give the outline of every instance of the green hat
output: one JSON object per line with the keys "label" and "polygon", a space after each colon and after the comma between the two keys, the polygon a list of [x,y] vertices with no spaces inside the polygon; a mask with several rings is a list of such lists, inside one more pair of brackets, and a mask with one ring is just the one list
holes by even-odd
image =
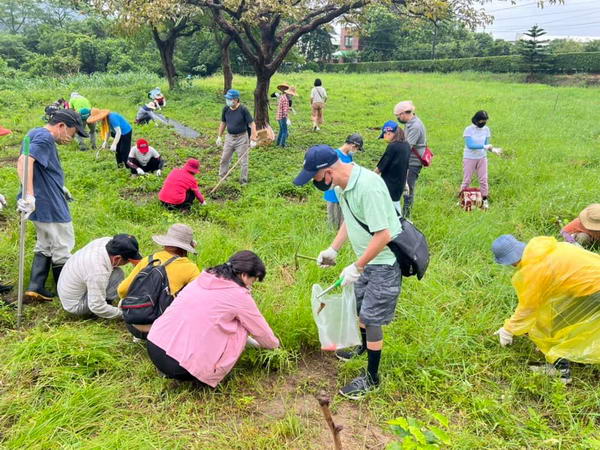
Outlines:
{"label": "green hat", "polygon": [[88,108],[82,108],[79,110],[79,114],[81,115],[82,120],[87,120],[91,113],[91,110]]}

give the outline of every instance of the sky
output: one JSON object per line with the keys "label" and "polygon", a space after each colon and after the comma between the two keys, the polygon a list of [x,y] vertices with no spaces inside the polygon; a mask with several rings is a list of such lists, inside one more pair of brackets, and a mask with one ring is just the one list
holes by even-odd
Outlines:
{"label": "sky", "polygon": [[517,34],[527,30],[536,24],[546,30],[549,36],[573,36],[600,37],[600,0],[565,0],[563,5],[547,5],[542,9],[538,7],[536,0],[518,0],[516,5],[512,6],[509,0],[494,0],[484,6],[488,13],[495,17],[494,23],[480,30],[492,33],[494,37],[509,40],[515,40]]}

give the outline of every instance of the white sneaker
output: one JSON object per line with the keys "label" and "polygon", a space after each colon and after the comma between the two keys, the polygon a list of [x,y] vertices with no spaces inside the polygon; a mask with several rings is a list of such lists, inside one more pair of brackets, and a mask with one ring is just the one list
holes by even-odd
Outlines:
{"label": "white sneaker", "polygon": [[143,339],[133,336],[132,339],[133,343],[142,343],[147,342],[145,341],[147,340]]}
{"label": "white sneaker", "polygon": [[489,203],[487,199],[485,199],[484,201],[483,199],[482,209],[488,210],[487,209],[489,208]]}

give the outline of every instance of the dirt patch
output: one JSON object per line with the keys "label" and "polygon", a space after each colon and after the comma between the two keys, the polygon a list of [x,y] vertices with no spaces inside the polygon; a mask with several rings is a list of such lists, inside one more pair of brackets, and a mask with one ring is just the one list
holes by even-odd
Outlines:
{"label": "dirt patch", "polygon": [[232,185],[221,185],[215,192],[211,193],[209,191],[205,194],[211,200],[219,202],[224,202],[230,200],[236,200],[240,198],[242,194],[241,190],[238,186]]}
{"label": "dirt patch", "polygon": [[12,156],[8,157],[4,157],[0,158],[0,167],[16,167],[18,156]]}
{"label": "dirt patch", "polygon": [[126,188],[120,191],[120,195],[123,199],[134,202],[137,205],[143,205],[153,200],[157,196],[156,192],[141,191],[134,188]]}

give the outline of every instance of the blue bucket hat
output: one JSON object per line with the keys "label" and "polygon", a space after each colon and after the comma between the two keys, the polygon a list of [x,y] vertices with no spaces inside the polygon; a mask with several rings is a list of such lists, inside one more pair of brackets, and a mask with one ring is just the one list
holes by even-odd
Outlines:
{"label": "blue bucket hat", "polygon": [[397,122],[392,120],[388,120],[390,121],[385,122],[381,129],[381,133],[379,137],[379,140],[383,138],[385,133],[388,132],[395,132],[399,126]]}
{"label": "blue bucket hat", "polygon": [[299,174],[294,180],[293,183],[298,186],[301,186],[309,182],[316,174],[320,170],[331,166],[337,162],[339,158],[335,150],[331,147],[327,145],[321,144],[309,148],[305,155],[303,170]]}
{"label": "blue bucket hat", "polygon": [[496,262],[503,265],[511,265],[521,261],[526,244],[516,239],[513,235],[506,234],[499,237],[493,242],[492,247]]}
{"label": "blue bucket hat", "polygon": [[240,94],[239,90],[233,89],[231,89],[227,91],[227,93],[223,96],[227,99],[238,99],[240,98]]}

